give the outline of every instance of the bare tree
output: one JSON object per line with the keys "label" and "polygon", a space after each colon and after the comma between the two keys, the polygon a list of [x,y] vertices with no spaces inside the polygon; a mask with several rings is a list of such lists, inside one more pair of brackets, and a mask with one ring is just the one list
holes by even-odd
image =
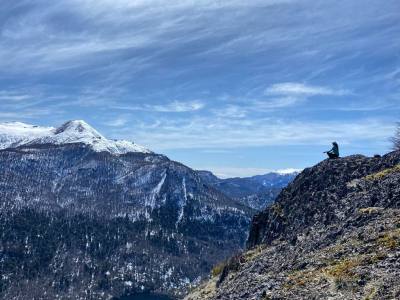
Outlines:
{"label": "bare tree", "polygon": [[394,135],[391,139],[391,140],[393,144],[393,150],[400,150],[400,122],[398,122],[397,125],[396,131]]}

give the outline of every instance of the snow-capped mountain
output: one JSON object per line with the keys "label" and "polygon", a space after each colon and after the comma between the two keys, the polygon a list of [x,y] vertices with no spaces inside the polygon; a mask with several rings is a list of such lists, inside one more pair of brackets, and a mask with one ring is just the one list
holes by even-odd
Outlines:
{"label": "snow-capped mountain", "polygon": [[117,148],[118,142],[109,141],[83,121],[71,121],[58,128],[46,128],[18,123],[2,124],[1,130],[0,171],[0,246],[0,299],[42,299],[43,295],[47,295],[45,299],[108,299],[142,291],[154,291],[179,295],[209,273],[212,266],[244,246],[250,220],[255,211],[226,196],[203,181],[197,172],[164,156],[135,146]]}
{"label": "snow-capped mountain", "polygon": [[22,145],[45,144],[52,144],[59,145],[63,144],[82,143],[91,147],[94,151],[99,152],[105,151],[114,154],[125,154],[129,152],[133,152],[150,153],[151,151],[135,143],[124,140],[120,140],[116,141],[107,139],[83,120],[73,120],[65,123],[58,128],[50,127],[43,127],[17,122],[0,123],[0,149],[12,147],[17,147]]}

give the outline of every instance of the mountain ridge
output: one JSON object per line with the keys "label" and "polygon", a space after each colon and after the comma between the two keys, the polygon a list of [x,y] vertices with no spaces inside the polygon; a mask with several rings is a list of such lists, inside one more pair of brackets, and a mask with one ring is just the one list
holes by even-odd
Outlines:
{"label": "mountain ridge", "polygon": [[304,170],[295,180],[282,190],[275,203],[258,214],[253,218],[246,251],[233,257],[214,270],[214,275],[187,296],[185,300],[238,299],[330,299],[334,300],[349,299],[398,299],[400,295],[400,230],[400,151],[395,151],[382,156],[366,157],[359,154],[343,158],[323,161],[315,166]]}
{"label": "mountain ridge", "polygon": [[129,141],[123,140],[110,140],[106,138],[83,120],[70,120],[57,127],[44,127],[18,122],[14,122],[0,123],[0,149],[13,148],[24,145],[45,144],[56,144],[58,145],[70,143],[82,143],[90,146],[94,150],[98,152],[105,151],[115,154],[125,154],[129,152],[138,152],[149,153],[153,152],[144,147]]}
{"label": "mountain ridge", "polygon": [[297,171],[281,173],[277,171],[249,177],[219,178],[209,171],[199,170],[201,171],[197,171],[204,181],[224,193],[228,196],[256,210],[261,210],[273,202],[283,188],[289,184],[300,172]]}

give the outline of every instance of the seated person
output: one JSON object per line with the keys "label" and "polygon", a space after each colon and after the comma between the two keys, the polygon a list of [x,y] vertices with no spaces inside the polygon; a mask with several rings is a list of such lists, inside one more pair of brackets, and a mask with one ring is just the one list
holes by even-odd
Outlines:
{"label": "seated person", "polygon": [[327,154],[330,159],[338,158],[339,156],[339,147],[337,143],[335,142],[332,143],[333,146],[331,150],[329,151],[324,152],[324,153],[328,153]]}

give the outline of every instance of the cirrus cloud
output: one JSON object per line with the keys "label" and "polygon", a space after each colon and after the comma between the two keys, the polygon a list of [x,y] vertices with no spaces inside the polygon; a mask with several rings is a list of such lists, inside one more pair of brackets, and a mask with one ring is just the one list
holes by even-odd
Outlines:
{"label": "cirrus cloud", "polygon": [[338,96],[349,95],[351,91],[340,89],[334,89],[322,86],[316,86],[293,82],[288,82],[284,83],[277,83],[272,85],[265,90],[265,93],[275,95],[275,94],[282,95],[304,96],[331,95]]}

